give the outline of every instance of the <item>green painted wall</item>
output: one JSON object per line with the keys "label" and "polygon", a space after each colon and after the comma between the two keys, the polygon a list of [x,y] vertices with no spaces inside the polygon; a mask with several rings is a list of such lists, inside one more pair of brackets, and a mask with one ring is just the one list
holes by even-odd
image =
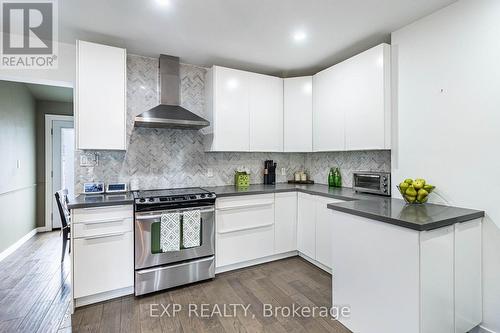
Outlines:
{"label": "green painted wall", "polygon": [[0,81],[0,156],[2,160],[0,166],[0,253],[35,228],[36,224],[36,153],[35,142],[36,130],[35,101],[31,94],[24,84],[4,81]]}
{"label": "green painted wall", "polygon": [[73,103],[48,101],[43,101],[37,100],[36,103],[36,177],[37,189],[36,212],[37,227],[41,227],[45,226],[45,186],[46,182],[45,175],[45,114],[60,115],[64,115],[73,116]]}

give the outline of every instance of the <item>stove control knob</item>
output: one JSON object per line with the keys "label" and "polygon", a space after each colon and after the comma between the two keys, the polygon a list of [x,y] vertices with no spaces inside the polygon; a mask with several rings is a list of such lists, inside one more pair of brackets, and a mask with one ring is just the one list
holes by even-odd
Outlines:
{"label": "stove control knob", "polygon": [[143,203],[146,201],[144,200],[146,199],[142,198],[138,200],[140,201],[139,202]]}
{"label": "stove control knob", "polygon": [[205,194],[201,194],[200,196],[201,198],[205,198]]}
{"label": "stove control knob", "polygon": [[150,202],[154,202],[154,198],[149,198],[148,201]]}
{"label": "stove control knob", "polygon": [[213,195],[214,194],[210,193],[206,195],[209,197],[212,197]]}

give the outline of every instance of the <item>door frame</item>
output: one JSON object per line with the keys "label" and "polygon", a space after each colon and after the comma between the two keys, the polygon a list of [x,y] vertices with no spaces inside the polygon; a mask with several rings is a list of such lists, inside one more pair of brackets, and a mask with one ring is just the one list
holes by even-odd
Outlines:
{"label": "door frame", "polygon": [[[52,152],[53,148],[52,135],[52,122],[60,120],[61,121],[75,121],[73,116],[60,115],[46,114],[45,117],[45,227],[43,227],[43,231],[52,231],[52,221],[51,217],[52,209],[52,195],[53,197],[52,188]],[[71,196],[74,194],[70,194]]]}

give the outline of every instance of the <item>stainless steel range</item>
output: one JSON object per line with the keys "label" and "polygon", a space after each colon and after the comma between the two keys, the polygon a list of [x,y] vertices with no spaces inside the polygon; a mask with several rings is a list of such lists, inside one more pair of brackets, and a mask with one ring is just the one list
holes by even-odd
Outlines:
{"label": "stainless steel range", "polygon": [[[175,189],[144,191],[135,192],[135,228],[135,295],[140,295],[181,285],[212,278],[215,274],[214,250],[215,246],[215,194],[200,188]],[[162,219],[169,215],[182,216],[192,213],[199,213],[200,237],[198,246],[186,248],[182,246],[174,250],[165,251],[161,244],[162,239]],[[182,217],[180,223],[185,223]]]}

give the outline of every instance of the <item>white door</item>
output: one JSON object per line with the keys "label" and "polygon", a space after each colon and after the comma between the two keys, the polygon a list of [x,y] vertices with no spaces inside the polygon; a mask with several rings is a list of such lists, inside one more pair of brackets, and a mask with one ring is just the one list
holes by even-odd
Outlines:
{"label": "white door", "polygon": [[54,193],[62,189],[67,189],[69,194],[74,194],[74,139],[75,137],[73,121],[54,120],[52,123],[52,218],[52,228],[60,228],[62,227],[60,216],[55,198]]}
{"label": "white door", "polygon": [[289,252],[297,249],[297,193],[293,192],[289,193],[275,193],[275,254]]}

